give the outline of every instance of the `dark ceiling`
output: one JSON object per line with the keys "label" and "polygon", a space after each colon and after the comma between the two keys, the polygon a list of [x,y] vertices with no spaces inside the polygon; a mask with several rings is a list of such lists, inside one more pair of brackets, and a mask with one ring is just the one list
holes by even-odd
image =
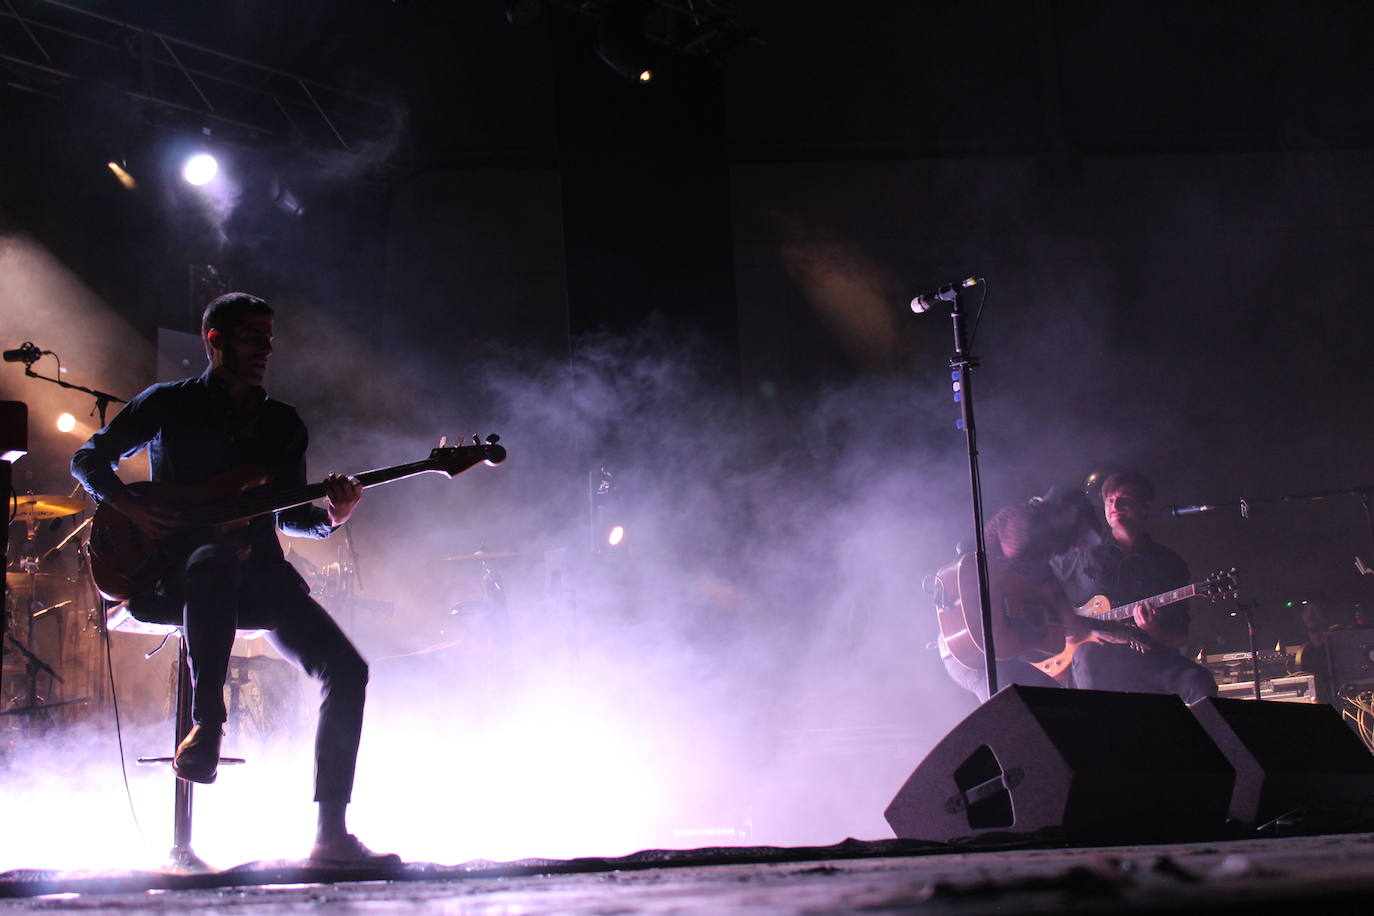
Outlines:
{"label": "dark ceiling", "polygon": [[[710,51],[725,73],[730,157],[735,160],[1172,151],[1366,147],[1374,137],[1373,56],[1368,54],[1371,5],[1359,2],[1215,4],[1076,0],[836,3],[819,0],[629,0],[646,21],[669,10],[695,11],[736,27],[732,48]],[[546,3],[543,14],[522,26],[508,23],[504,0],[366,0],[189,4],[169,0],[97,0],[78,7],[401,107],[407,118],[402,168],[556,159],[560,46],[593,55],[594,17],[624,5],[608,0]],[[72,16],[71,10],[44,0],[15,0],[14,9],[35,21]],[[12,59],[34,55],[10,21],[0,52]],[[22,71],[10,64],[11,86],[26,82]]]}

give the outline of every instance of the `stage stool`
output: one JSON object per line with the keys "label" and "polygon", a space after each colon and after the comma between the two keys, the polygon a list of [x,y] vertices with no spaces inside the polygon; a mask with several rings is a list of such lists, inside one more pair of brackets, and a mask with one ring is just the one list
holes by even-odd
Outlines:
{"label": "stage stool", "polygon": [[[175,634],[178,640],[177,681],[175,702],[173,754],[192,727],[191,699],[192,695],[187,642],[182,625],[172,622],[180,619],[180,608],[171,606],[154,598],[141,598],[113,605],[106,614],[108,631],[161,636],[165,641]],[[193,783],[174,777],[174,809],[173,842],[168,858],[169,867],[176,872],[207,872],[212,870],[192,849]],[[137,757],[137,765],[172,765],[174,756]],[[219,760],[220,765],[241,765],[247,762],[244,758],[222,756]],[[239,637],[251,639],[261,636],[265,630],[237,630]]]}

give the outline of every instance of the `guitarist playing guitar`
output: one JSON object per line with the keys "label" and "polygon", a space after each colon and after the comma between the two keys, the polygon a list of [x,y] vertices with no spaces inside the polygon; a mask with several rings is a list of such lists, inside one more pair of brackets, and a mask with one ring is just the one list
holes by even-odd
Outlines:
{"label": "guitarist playing guitar", "polygon": [[[1079,547],[1054,558],[1053,567],[1070,601],[1078,606],[1101,594],[1114,606],[1126,606],[1150,596],[1185,587],[1191,582],[1187,565],[1177,553],[1153,540],[1146,527],[1155,488],[1149,479],[1135,470],[1109,474],[1100,489],[1107,529],[1101,544]],[[1189,617],[1186,601],[1159,606],[1143,602],[1133,607],[1134,622],[1145,637],[1140,646],[1081,643],[1072,654],[1073,685],[1082,688],[1177,694],[1188,703],[1217,694],[1216,681],[1206,669],[1180,653],[1188,636]]]}
{"label": "guitarist playing guitar", "polygon": [[[146,388],[74,454],[71,472],[102,506],[98,513],[116,515],[130,537],[181,543],[165,552],[170,559],[154,585],[130,597],[130,610],[137,618],[184,622],[193,687],[193,728],[176,750],[173,767],[180,779],[204,783],[215,781],[225,712],[223,692],[236,627],[265,628],[279,654],[322,682],[322,697],[315,748],[315,798],[319,806],[318,828],[310,862],[328,865],[389,865],[400,859],[372,852],[346,830],[345,809],[350,799],[361,730],[368,670],[365,661],[283,556],[274,527],[290,535],[324,538],[348,520],[361,499],[363,485],[358,479],[330,475],[319,489],[324,507],[304,503],[260,514],[235,527],[210,528],[192,521],[194,505],[219,496],[225,499],[304,488],[307,431],[293,407],[269,397],[262,386],[273,347],[273,311],[261,298],[232,292],[212,300],[203,311],[201,334],[210,363],[204,375]],[[127,486],[112,471],[119,460],[149,449],[152,482]],[[118,548],[99,541],[92,532],[93,567],[99,547]],[[168,497],[171,492],[187,492],[186,502]]]}
{"label": "guitarist playing guitar", "polygon": [[[1031,686],[1060,686],[1060,682],[1031,664],[1063,650],[1065,634],[1085,639],[1093,634],[1092,622],[1074,615],[1051,566],[1051,558],[1072,548],[1093,527],[1093,506],[1080,491],[1055,487],[1042,497],[1000,509],[985,526],[989,572],[994,595],[995,615],[1006,621],[1006,632],[994,631],[998,653],[998,682]],[[936,575],[934,582],[942,632],[939,641],[942,659],[951,679],[982,699],[988,698],[982,659],[981,637],[971,636],[968,630],[979,625],[975,583],[965,582],[974,600],[955,600],[956,594],[973,569],[970,555]],[[1011,599],[1019,606],[1016,614],[998,614]],[[1038,645],[1047,631],[1059,634],[1052,645]],[[1104,635],[1109,639],[1121,638],[1113,633]]]}

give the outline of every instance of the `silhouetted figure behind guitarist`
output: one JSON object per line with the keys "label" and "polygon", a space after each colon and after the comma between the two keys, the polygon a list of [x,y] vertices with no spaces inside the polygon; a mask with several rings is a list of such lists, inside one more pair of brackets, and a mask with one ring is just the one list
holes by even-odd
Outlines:
{"label": "silhouetted figure behind guitarist", "polygon": [[[1074,617],[1050,564],[1053,556],[1071,548],[1091,526],[1092,507],[1080,492],[1055,487],[1044,496],[1000,509],[984,527],[994,607],[999,607],[997,592],[1014,584],[1019,591],[1031,593],[1049,621],[1061,623],[1073,629],[1075,635],[1086,637],[1092,632],[1088,621]],[[1031,665],[1029,660],[1040,660],[1045,653],[1032,653],[1034,659],[1002,656],[998,663],[998,687],[1014,684],[1054,687],[1063,685]],[[945,645],[943,634],[940,639],[941,656],[950,678],[982,699],[987,699],[986,676],[980,664],[962,665]],[[1012,633],[1021,621],[1010,621],[1008,635],[1022,637],[1018,641],[1031,642],[1030,634]],[[970,607],[968,613],[977,614],[977,607]],[[1034,631],[1036,621],[1027,622]]]}
{"label": "silhouetted figure behind guitarist", "polygon": [[[1136,471],[1114,472],[1104,481],[1101,492],[1108,531],[1103,543],[1072,550],[1056,558],[1053,566],[1071,602],[1081,606],[1097,595],[1106,595],[1114,608],[1189,584],[1189,567],[1177,553],[1154,540],[1147,531],[1149,507],[1154,494],[1153,483]],[[1160,607],[1136,606],[1133,619],[1146,638],[1139,645],[1086,643],[1078,647],[1072,662],[1073,681],[1077,688],[1177,694],[1189,703],[1217,693],[1216,681],[1207,670],[1180,653],[1188,636],[1189,618],[1186,601]]]}
{"label": "silhouetted figure behind guitarist", "polygon": [[143,534],[181,554],[153,588],[129,598],[132,615],[153,622],[185,623],[193,685],[193,728],[176,751],[174,768],[179,778],[204,784],[215,781],[226,712],[223,693],[235,628],[263,628],[279,653],[321,682],[322,697],[315,749],[315,799],[319,804],[319,823],[311,861],[329,864],[385,863],[397,858],[372,853],[345,829],[345,808],[351,797],[368,675],[366,663],[283,556],[274,527],[290,535],[323,538],[345,523],[363,495],[358,480],[331,475],[325,480],[325,506],[307,505],[263,515],[229,531],[188,531],[183,528],[181,502],[127,488],[112,470],[119,460],[148,448],[153,482],[215,490],[222,475],[244,469],[218,498],[229,502],[250,486],[284,490],[305,486],[306,429],[293,407],[266,396],[263,384],[273,342],[273,310],[262,300],[244,293],[229,293],[210,302],[202,315],[202,334],[211,366],[202,376],[148,387],[75,453],[71,472],[99,502],[127,518]]}

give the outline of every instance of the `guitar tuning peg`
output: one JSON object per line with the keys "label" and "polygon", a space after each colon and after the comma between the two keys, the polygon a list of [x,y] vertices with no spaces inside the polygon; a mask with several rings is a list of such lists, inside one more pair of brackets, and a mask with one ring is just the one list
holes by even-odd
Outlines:
{"label": "guitar tuning peg", "polygon": [[438,443],[438,447],[442,448],[446,447],[447,436],[440,436]]}
{"label": "guitar tuning peg", "polygon": [[473,445],[479,446],[482,444],[480,438],[477,434],[472,434],[472,441]]}
{"label": "guitar tuning peg", "polygon": [[493,434],[489,434],[486,439],[486,443],[490,445],[494,445],[498,443],[500,439],[499,435]]}

